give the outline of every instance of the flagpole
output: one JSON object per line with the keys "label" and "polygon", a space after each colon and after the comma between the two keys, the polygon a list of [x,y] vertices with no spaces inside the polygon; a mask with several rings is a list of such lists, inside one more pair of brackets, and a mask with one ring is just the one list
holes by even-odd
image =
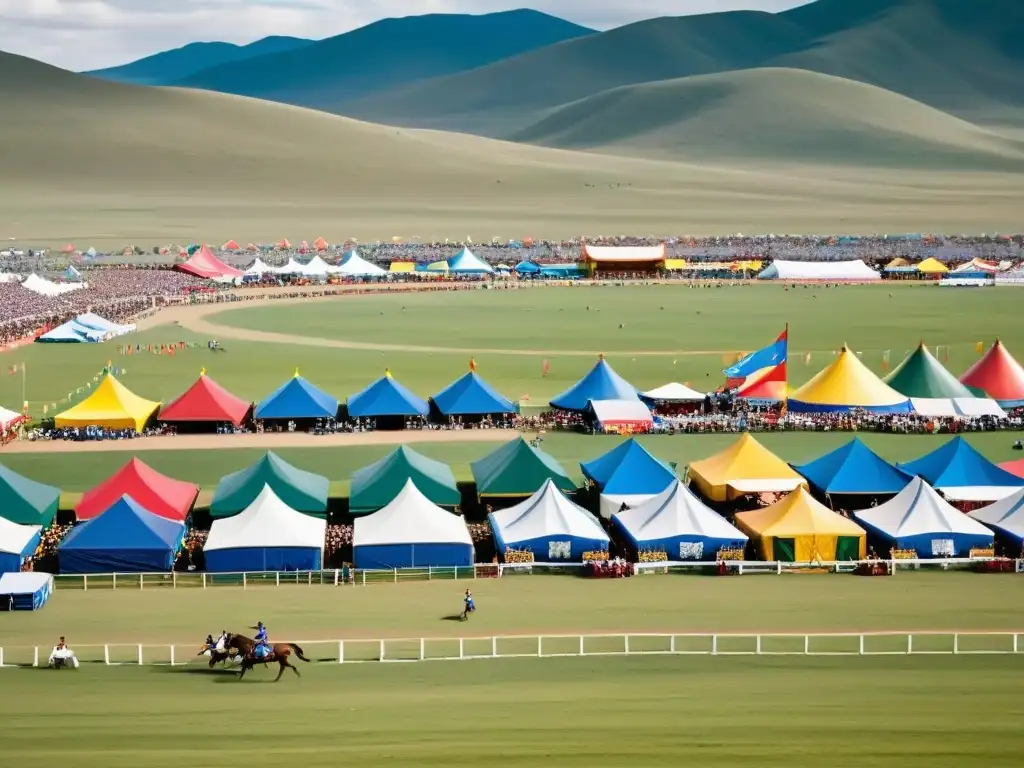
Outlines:
{"label": "flagpole", "polygon": [[26,365],[24,362],[21,364],[22,382],[22,402],[23,408],[27,400],[26,393],[27,395],[26,378]]}

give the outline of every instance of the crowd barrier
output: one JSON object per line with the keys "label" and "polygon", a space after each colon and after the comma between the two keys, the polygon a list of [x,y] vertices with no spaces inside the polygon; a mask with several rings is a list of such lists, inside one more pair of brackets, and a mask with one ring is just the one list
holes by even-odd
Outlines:
{"label": "crowd barrier", "polygon": [[[958,655],[1011,655],[1024,652],[1020,639],[1024,632],[887,632],[794,634],[788,633],[718,634],[667,633],[513,635],[482,637],[440,637],[372,639],[294,640],[312,662],[337,664],[531,658],[621,656],[879,656]],[[183,643],[158,645],[132,644],[75,645],[72,649],[81,664],[180,666],[209,663],[198,653],[199,645]],[[46,667],[51,649],[39,646],[0,647],[0,667]]]}

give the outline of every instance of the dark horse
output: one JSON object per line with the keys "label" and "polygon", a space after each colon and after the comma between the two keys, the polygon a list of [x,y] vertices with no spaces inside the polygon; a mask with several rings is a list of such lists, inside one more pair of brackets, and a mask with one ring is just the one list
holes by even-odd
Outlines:
{"label": "dark horse", "polygon": [[[276,661],[279,665],[279,671],[275,681],[279,681],[285,669],[290,668],[300,677],[299,669],[289,663],[289,658],[294,651],[297,658],[307,663],[311,660],[304,656],[302,648],[294,643],[277,643],[273,645],[271,654],[259,660],[255,655],[256,642],[252,639],[244,636],[228,633],[225,644],[227,648],[236,648],[242,657],[241,668],[238,678],[244,677],[245,672],[254,668],[256,664],[261,662],[266,666],[268,662]],[[215,655],[211,659],[211,668],[217,659]]]}

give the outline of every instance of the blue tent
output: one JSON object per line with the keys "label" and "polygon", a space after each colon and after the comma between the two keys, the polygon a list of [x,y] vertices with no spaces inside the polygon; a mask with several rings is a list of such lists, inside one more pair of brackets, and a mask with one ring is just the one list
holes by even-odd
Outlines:
{"label": "blue tent", "polygon": [[0,605],[11,605],[14,610],[40,610],[53,592],[53,576],[46,573],[32,572],[0,573]]}
{"label": "blue tent", "polygon": [[464,247],[459,253],[447,260],[448,267],[450,272],[466,274],[486,274],[493,273],[493,268],[474,254],[467,248]]}
{"label": "blue tent", "polygon": [[519,274],[528,274],[532,275],[541,272],[541,267],[537,264],[528,260],[523,260],[514,267],[514,271]]}
{"label": "blue tent", "polygon": [[82,278],[81,274],[73,265],[69,265],[64,272],[64,277],[67,282],[81,282]]}
{"label": "blue tent", "polygon": [[844,445],[808,463],[801,465],[792,465],[794,470],[809,480],[811,484],[824,493],[833,494],[897,494],[909,483],[913,476],[889,464],[871,450],[857,437]]}
{"label": "blue tent", "polygon": [[594,482],[603,493],[614,495],[658,494],[678,478],[670,467],[652,455],[632,437],[607,453],[591,461],[580,464],[583,475]]}
{"label": "blue tent", "polygon": [[388,374],[370,385],[365,389],[349,398],[347,405],[348,414],[351,418],[425,416],[429,413],[429,407],[427,403],[397,382]]}
{"label": "blue tent", "polygon": [[0,517],[0,574],[20,571],[23,561],[34,553],[41,539],[42,526],[17,524]]}
{"label": "blue tent", "polygon": [[295,419],[336,418],[340,404],[337,399],[318,389],[296,373],[294,377],[276,390],[257,405],[254,414],[254,419],[276,419],[280,420]]}
{"label": "blue tent", "polygon": [[500,413],[514,413],[516,409],[512,402],[497,392],[473,371],[469,371],[431,399],[439,413],[445,416],[454,415],[482,415]]}
{"label": "blue tent", "polygon": [[959,500],[996,500],[1008,495],[1015,489],[1024,486],[1024,480],[992,463],[961,437],[957,436],[930,453],[914,461],[897,464],[899,469],[912,475],[919,475],[948,498]]}
{"label": "blue tent", "polygon": [[637,390],[616,373],[602,356],[589,373],[569,389],[550,401],[550,405],[555,408],[574,411],[586,411],[590,400],[634,400],[639,398]]}
{"label": "blue tent", "polygon": [[72,319],[38,337],[35,341],[43,343],[96,343],[101,341],[106,332],[88,327]]}
{"label": "blue tent", "polygon": [[185,523],[172,521],[149,512],[128,496],[122,496],[114,505],[95,518],[74,527],[58,548],[61,573],[161,572],[170,571],[181,546],[185,529]]}

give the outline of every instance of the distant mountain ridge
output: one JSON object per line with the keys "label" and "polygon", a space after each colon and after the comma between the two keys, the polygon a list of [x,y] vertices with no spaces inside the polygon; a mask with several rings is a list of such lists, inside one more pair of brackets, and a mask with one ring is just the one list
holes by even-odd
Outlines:
{"label": "distant mountain ridge", "polygon": [[90,71],[83,73],[96,77],[116,82],[144,85],[165,85],[196,74],[205,69],[230,62],[236,62],[252,58],[295,50],[311,44],[314,40],[283,36],[270,36],[245,45],[222,42],[195,42],[176,49],[165,51],[119,66]]}

